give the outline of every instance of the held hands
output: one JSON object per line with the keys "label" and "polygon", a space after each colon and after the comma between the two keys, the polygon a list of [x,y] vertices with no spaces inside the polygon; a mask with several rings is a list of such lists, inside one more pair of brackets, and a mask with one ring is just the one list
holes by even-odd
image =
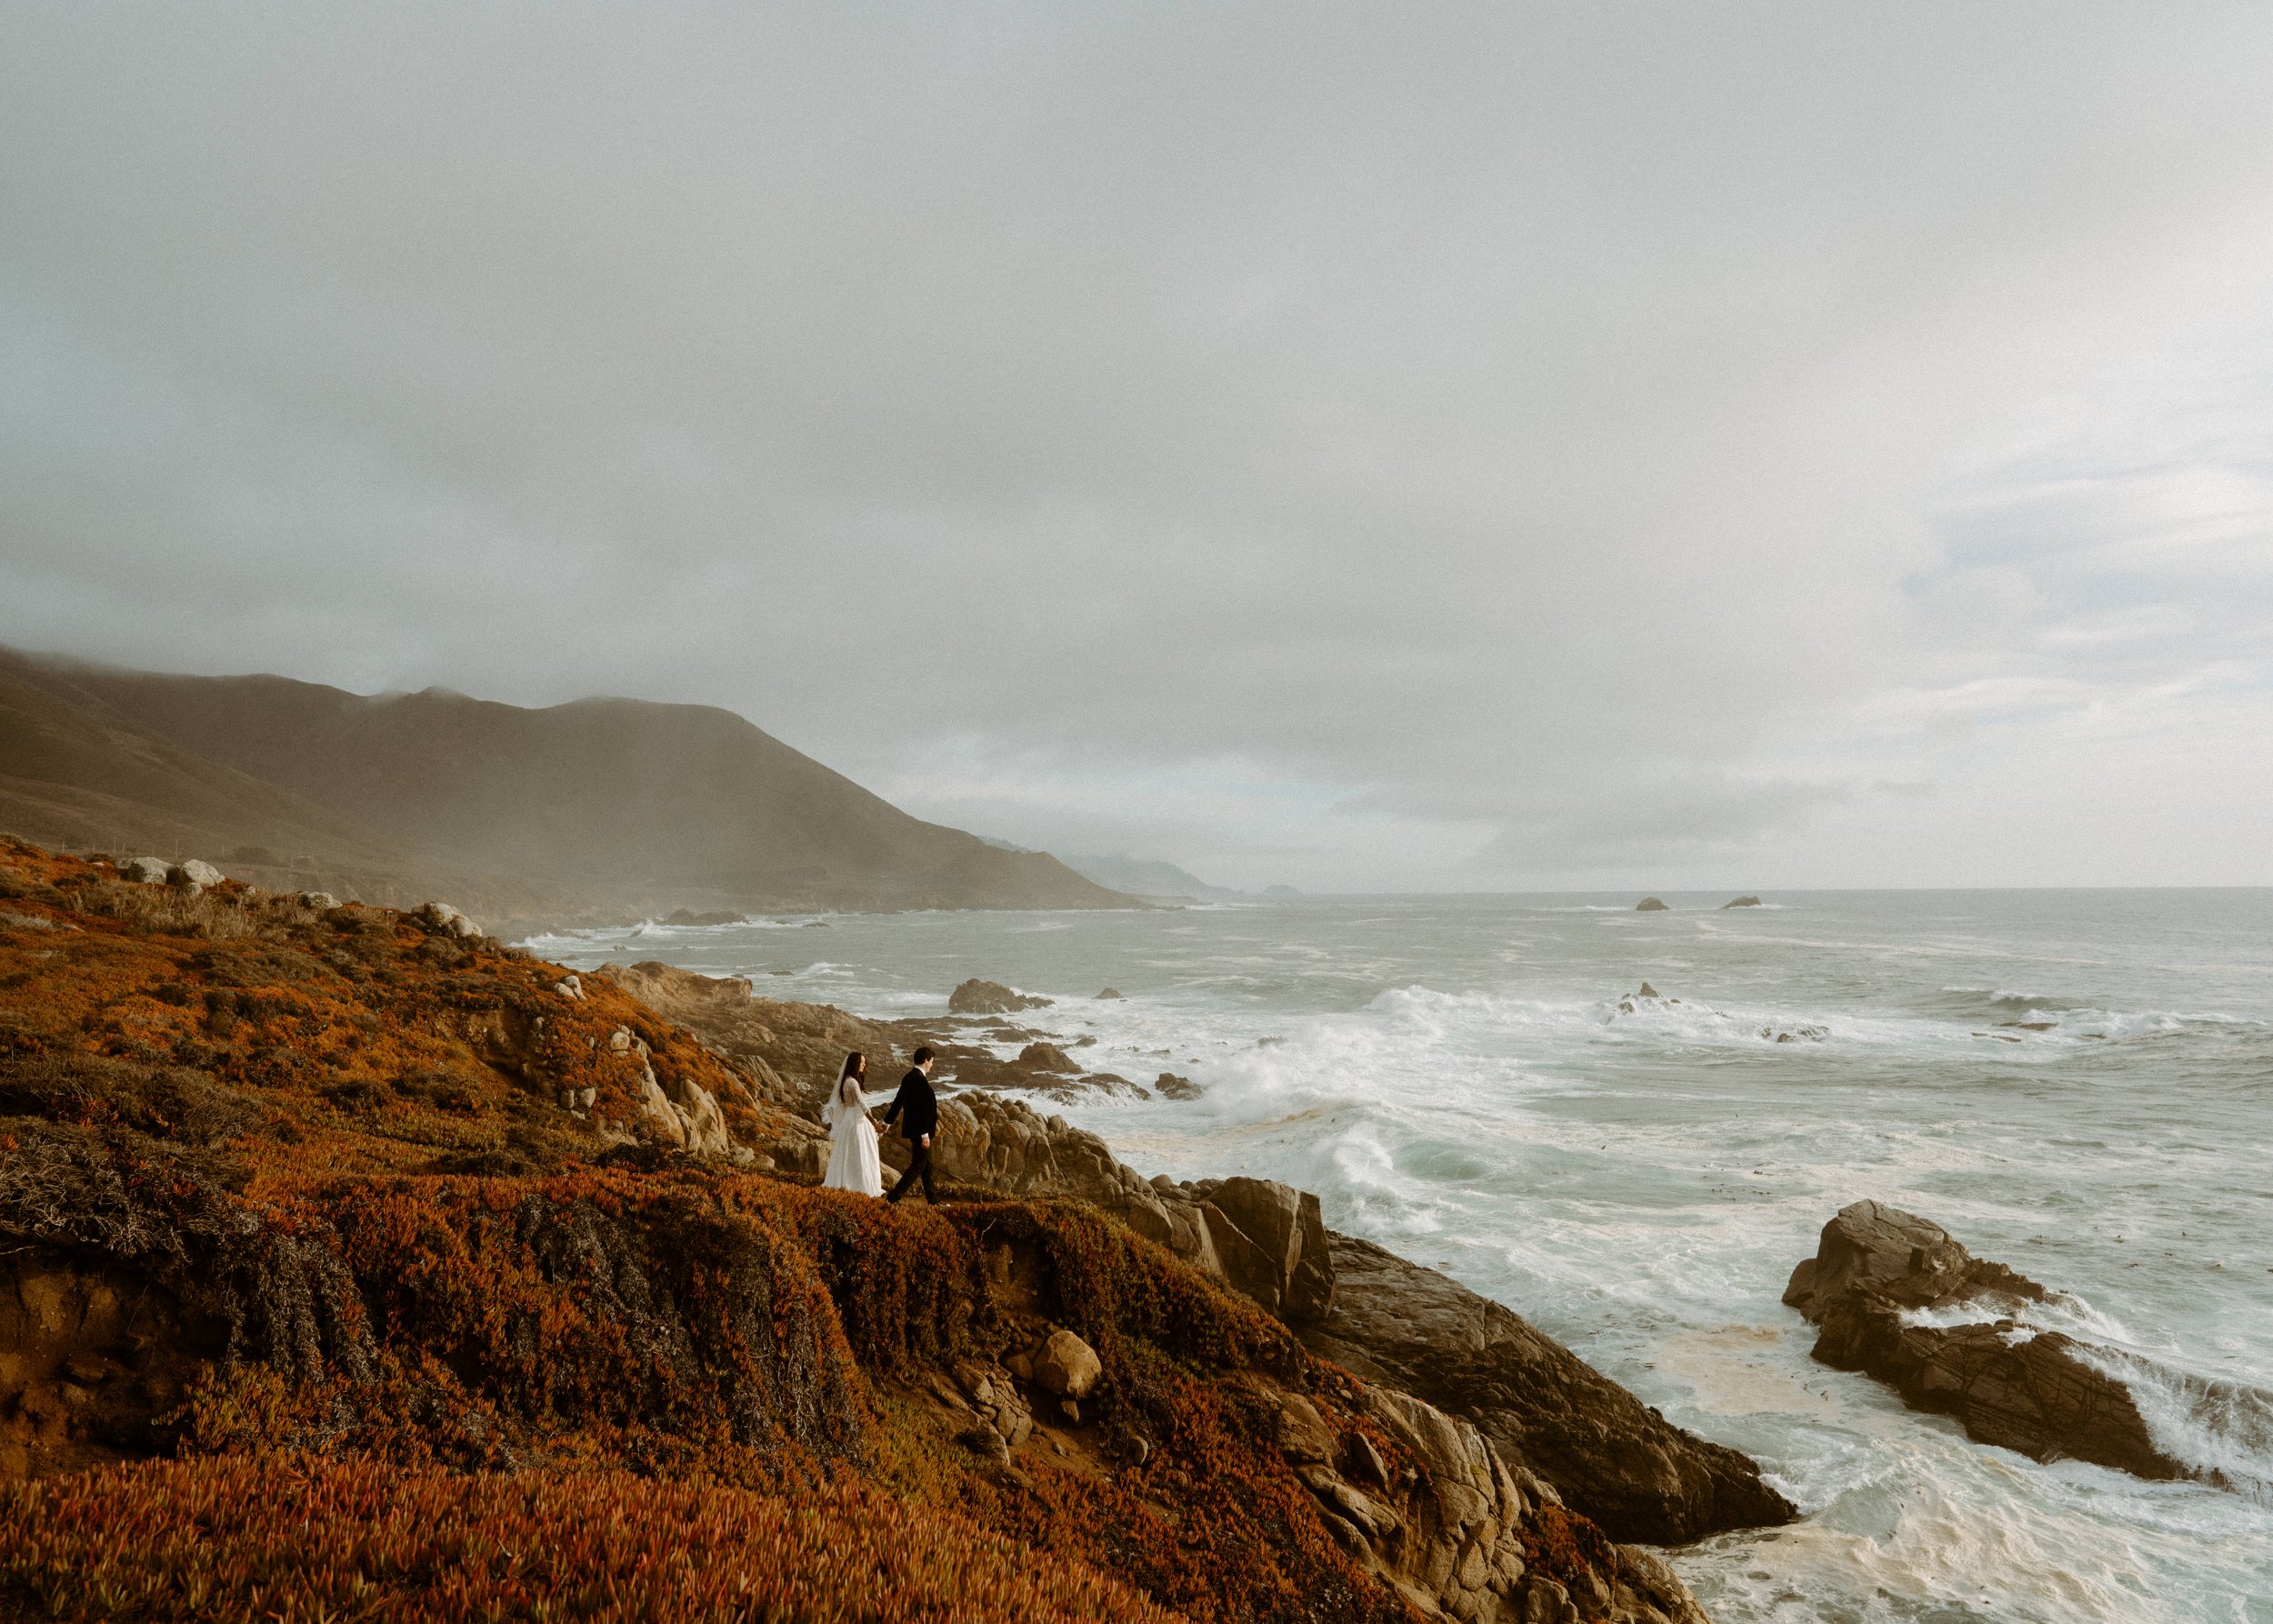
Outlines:
{"label": "held hands", "polygon": [[920,1137],[919,1143],[922,1148],[928,1148],[931,1144],[931,1135],[926,1134]]}

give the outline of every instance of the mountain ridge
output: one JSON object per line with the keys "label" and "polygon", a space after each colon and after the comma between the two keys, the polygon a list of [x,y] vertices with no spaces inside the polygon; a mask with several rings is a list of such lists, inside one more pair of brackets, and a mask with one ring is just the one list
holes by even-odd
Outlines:
{"label": "mountain ridge", "polygon": [[[685,906],[848,909],[1131,907],[1132,899],[1087,880],[1046,854],[999,852],[975,836],[916,818],[726,709],[606,697],[527,708],[438,688],[369,696],[275,675],[189,677],[0,650],[0,692],[15,702],[0,741],[15,773],[0,781],[0,816],[35,837],[130,845],[202,837],[256,854],[241,859],[273,886],[304,871],[377,900],[398,900],[400,886],[452,882],[477,906],[567,923]],[[281,839],[291,855],[264,865],[257,855]],[[162,761],[161,774],[129,770],[135,760]]]}

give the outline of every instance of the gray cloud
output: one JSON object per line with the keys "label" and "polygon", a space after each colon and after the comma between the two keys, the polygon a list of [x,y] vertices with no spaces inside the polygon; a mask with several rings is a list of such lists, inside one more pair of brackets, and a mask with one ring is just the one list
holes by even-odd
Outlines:
{"label": "gray cloud", "polygon": [[1295,8],[395,8],[347,17],[292,9],[14,8],[0,35],[0,639],[185,669],[268,667],[360,687],[446,685],[537,703],[601,689],[726,704],[926,814],[1032,845],[1136,850],[1230,881],[1341,885],[2273,880],[2246,812],[2271,789],[2269,485],[2273,18],[2256,8],[1926,5],[1876,17],[1791,7],[1608,6],[1566,14]]}

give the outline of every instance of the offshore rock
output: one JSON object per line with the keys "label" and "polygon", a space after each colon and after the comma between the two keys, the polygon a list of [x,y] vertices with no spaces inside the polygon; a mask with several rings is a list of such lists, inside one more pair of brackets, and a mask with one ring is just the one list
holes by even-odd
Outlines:
{"label": "offshore rock", "polygon": [[1787,1523],[1797,1509],[1764,1481],[1749,1458],[1678,1429],[1513,1312],[1437,1273],[1363,1240],[1328,1231],[1329,1253],[1338,1288],[1325,1322],[1302,1332],[1305,1344],[1371,1380],[1391,1384],[1475,1425],[1507,1457],[1554,1486],[1571,1507],[1590,1517],[1616,1539],[1662,1545],[1684,1544],[1726,1529]]}
{"label": "offshore rock", "polygon": [[1728,909],[1757,907],[1763,906],[1760,897],[1750,895],[1745,895],[1734,898],[1721,906],[1724,911]]}
{"label": "offshore rock", "polygon": [[[1821,1328],[1812,1357],[1834,1368],[1867,1373],[1893,1387],[1915,1408],[1958,1417],[1972,1439],[2047,1461],[2073,1457],[2153,1479],[2180,1477],[2186,1469],[2156,1446],[2128,1387],[2078,1355],[2090,1349],[2064,1334],[2020,1326],[2011,1316],[2025,1304],[2047,1300],[2052,1293],[2001,1264],[1976,1259],[1938,1224],[1867,1199],[1842,1209],[1822,1230],[1817,1255],[1797,1266],[1782,1299]],[[1905,1323],[1916,1310],[1978,1309],[1978,1321],[1942,1327]]]}
{"label": "offshore rock", "polygon": [[1637,904],[1636,911],[1652,912],[1657,911],[1669,911],[1668,907],[1663,900],[1653,896],[1646,897]]}
{"label": "offshore rock", "polygon": [[948,997],[949,1013],[960,1015],[984,1015],[1003,1014],[1048,1007],[1054,1002],[1046,997],[1024,994],[1001,984],[973,977],[957,986]]}

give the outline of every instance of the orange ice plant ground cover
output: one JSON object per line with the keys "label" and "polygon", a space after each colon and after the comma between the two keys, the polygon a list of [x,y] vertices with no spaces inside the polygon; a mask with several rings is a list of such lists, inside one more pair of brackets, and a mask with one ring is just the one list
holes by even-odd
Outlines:
{"label": "orange ice plant ground cover", "polygon": [[[772,1112],[716,1057],[598,977],[575,999],[554,990],[566,972],[487,941],[461,941],[383,909],[316,910],[230,886],[198,897],[125,883],[102,866],[0,841],[0,1263],[122,1283],[155,1304],[201,1373],[182,1390],[113,1418],[115,1466],[15,1487],[0,1506],[0,1617],[172,1618],[186,1595],[211,1619],[460,1618],[1404,1620],[1409,1610],[1339,1548],[1275,1446],[1269,1385],[1308,1393],[1334,1428],[1406,1471],[1399,1449],[1359,1412],[1355,1387],[1267,1317],[1086,1207],[990,1201],[911,1211],[666,1153],[639,1114],[640,1040],[663,1083],[695,1082],[718,1098],[738,1139],[767,1143]],[[1098,1349],[1106,1379],[1082,1408],[1086,1467],[1029,1452],[1004,1468],[953,1443],[925,1387],[1024,1344],[1042,1323],[1068,1326]],[[116,1369],[101,1393],[157,1394]],[[1000,1288],[1016,1265],[1038,1284],[1021,1297]]]}

